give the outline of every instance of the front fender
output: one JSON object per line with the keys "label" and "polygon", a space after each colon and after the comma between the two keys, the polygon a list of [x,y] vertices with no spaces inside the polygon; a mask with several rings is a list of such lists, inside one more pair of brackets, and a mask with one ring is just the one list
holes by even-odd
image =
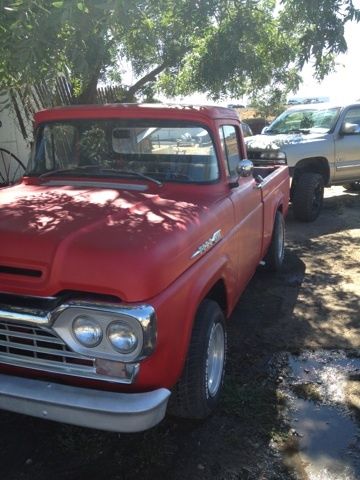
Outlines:
{"label": "front fender", "polygon": [[181,375],[188,350],[195,316],[201,302],[218,280],[222,279],[225,283],[227,294],[230,298],[235,286],[235,275],[229,267],[230,263],[226,254],[222,252],[219,244],[206,254],[161,294],[149,302],[154,306],[157,313],[158,323],[158,330],[157,347],[155,353],[141,363],[140,372],[135,387],[141,390],[161,387],[172,388]]}

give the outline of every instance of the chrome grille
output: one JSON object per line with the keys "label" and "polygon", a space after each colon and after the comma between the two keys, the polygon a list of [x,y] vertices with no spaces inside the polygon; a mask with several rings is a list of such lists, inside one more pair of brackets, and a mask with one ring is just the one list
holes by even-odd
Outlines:
{"label": "chrome grille", "polygon": [[49,329],[45,328],[5,322],[0,322],[0,363],[50,372],[79,376],[83,376],[92,378],[97,377],[95,367],[95,360],[76,353],[70,350],[60,338]]}

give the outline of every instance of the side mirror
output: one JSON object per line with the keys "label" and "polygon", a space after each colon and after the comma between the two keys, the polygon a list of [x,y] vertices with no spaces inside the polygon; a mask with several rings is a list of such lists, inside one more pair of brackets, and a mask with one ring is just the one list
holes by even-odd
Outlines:
{"label": "side mirror", "polygon": [[240,177],[248,177],[252,175],[253,173],[253,169],[254,167],[253,162],[247,159],[245,159],[240,161],[237,167],[237,173],[238,173]]}
{"label": "side mirror", "polygon": [[351,123],[347,122],[345,122],[342,126],[340,132],[341,135],[349,135],[353,134],[360,133],[360,128],[358,124]]}

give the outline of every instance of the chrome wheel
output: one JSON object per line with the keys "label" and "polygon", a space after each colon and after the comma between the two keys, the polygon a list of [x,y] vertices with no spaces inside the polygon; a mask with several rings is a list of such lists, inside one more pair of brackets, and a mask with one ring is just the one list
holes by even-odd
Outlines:
{"label": "chrome wheel", "polygon": [[226,359],[226,326],[224,314],[218,303],[210,299],[205,299],[200,304],[196,314],[186,362],[181,377],[172,392],[169,408],[171,413],[184,418],[204,419],[213,411],[218,403],[222,390]]}
{"label": "chrome wheel", "polygon": [[282,222],[280,222],[280,226],[277,237],[276,242],[277,243],[276,250],[278,255],[278,259],[279,263],[282,263],[284,258],[285,244],[285,231],[284,226]]}
{"label": "chrome wheel", "polygon": [[210,397],[214,397],[217,393],[222,383],[225,355],[225,333],[221,323],[217,323],[212,326],[210,334],[207,355],[206,370],[207,386],[208,392]]}

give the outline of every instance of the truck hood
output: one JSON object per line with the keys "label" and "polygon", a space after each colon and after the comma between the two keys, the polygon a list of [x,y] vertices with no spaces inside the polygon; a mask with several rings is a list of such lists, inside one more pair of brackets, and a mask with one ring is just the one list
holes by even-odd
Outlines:
{"label": "truck hood", "polygon": [[278,150],[285,151],[293,146],[321,141],[325,140],[329,134],[325,133],[310,133],[308,134],[296,133],[284,134],[273,135],[261,134],[245,138],[245,142],[248,150]]}
{"label": "truck hood", "polygon": [[64,290],[92,292],[117,296],[124,301],[143,301],[156,295],[165,288],[195,261],[191,258],[194,251],[218,229],[226,230],[225,220],[207,221],[209,205],[217,202],[216,198],[194,198],[189,201],[189,194],[170,195],[165,186],[154,193],[121,190],[110,188],[76,188],[67,186],[53,187],[22,184],[0,191],[0,290],[13,293],[46,296],[54,295]]}

